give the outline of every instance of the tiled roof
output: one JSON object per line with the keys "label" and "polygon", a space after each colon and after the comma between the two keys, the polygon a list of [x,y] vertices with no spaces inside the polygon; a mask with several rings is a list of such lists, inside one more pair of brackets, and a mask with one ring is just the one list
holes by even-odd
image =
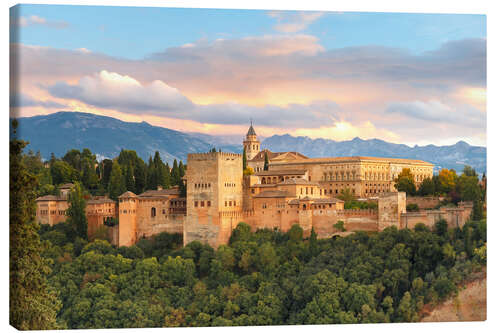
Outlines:
{"label": "tiled roof", "polygon": [[180,191],[178,187],[174,187],[169,189],[153,190],[150,190],[146,191],[139,195],[139,197],[167,197],[171,195],[177,195],[181,192]]}
{"label": "tiled roof", "polygon": [[109,198],[95,198],[87,201],[87,204],[93,204],[110,203],[115,203],[115,201]]}
{"label": "tiled roof", "polygon": [[276,190],[274,191],[264,191],[254,196],[256,198],[266,198],[281,197],[281,198],[285,197],[289,197],[293,196],[288,193],[289,192]]}
{"label": "tiled roof", "polygon": [[405,164],[423,164],[428,166],[432,166],[434,164],[420,160],[407,159],[395,158],[373,157],[361,156],[351,156],[349,157],[333,157],[315,158],[311,158],[304,160],[299,161],[277,162],[273,163],[274,165],[281,164],[313,164],[318,163],[353,162],[371,161],[378,162],[385,162]]}
{"label": "tiled roof", "polygon": [[306,170],[300,169],[296,169],[292,170],[271,170],[263,171],[255,173],[255,175],[260,176],[264,176],[283,175],[304,175],[306,172]]}
{"label": "tiled roof", "polygon": [[137,195],[130,191],[128,191],[124,193],[117,198],[120,198],[136,197],[137,197]]}
{"label": "tiled roof", "polygon": [[318,186],[320,185],[316,182],[312,182],[302,178],[289,178],[277,184],[284,185],[309,185]]}
{"label": "tiled roof", "polygon": [[276,159],[285,154],[290,154],[300,159],[308,159],[308,157],[300,153],[296,152],[271,152],[270,150],[266,149],[261,151],[250,160],[252,162],[257,162],[264,161],[266,152],[270,161],[274,159]]}
{"label": "tiled roof", "polygon": [[313,200],[313,203],[336,203],[343,202],[345,201],[335,198],[318,198]]}
{"label": "tiled roof", "polygon": [[57,196],[53,195],[45,195],[47,196],[43,196],[36,199],[36,201],[67,201],[67,198]]}
{"label": "tiled roof", "polygon": [[253,127],[253,125],[251,125],[247,133],[247,136],[251,135],[256,136],[256,133]]}

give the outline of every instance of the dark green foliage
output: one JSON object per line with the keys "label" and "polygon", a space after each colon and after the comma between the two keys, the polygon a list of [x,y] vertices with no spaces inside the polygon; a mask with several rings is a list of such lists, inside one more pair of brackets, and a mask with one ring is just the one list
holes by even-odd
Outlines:
{"label": "dark green foliage", "polygon": [[[9,277],[9,320],[11,325],[20,330],[38,330],[63,328],[56,321],[56,316],[61,306],[56,294],[47,282],[47,277],[51,272],[49,265],[49,260],[41,256],[44,247],[37,232],[38,226],[34,221],[35,213],[35,200],[37,180],[35,176],[29,173],[23,162],[22,151],[27,143],[16,139],[16,133],[14,132],[14,139],[10,141],[10,209],[9,230],[10,234],[9,261],[10,272]],[[17,121],[13,120],[14,131],[17,129]],[[52,235],[54,239],[59,239],[58,235]]]}
{"label": "dark green foliage", "polygon": [[66,212],[67,217],[67,222],[72,228],[76,236],[83,239],[87,239],[87,229],[88,225],[85,211],[86,203],[84,196],[83,189],[79,183],[75,183],[75,185],[69,195],[68,202],[69,207]]}
{"label": "dark green foliage", "polygon": [[432,178],[425,178],[420,185],[418,189],[417,194],[421,196],[427,196],[436,194],[436,188],[435,183]]}
{"label": "dark green foliage", "polygon": [[[249,225],[241,223],[234,229],[229,245],[222,245],[216,251],[208,245],[195,241],[182,248],[182,236],[163,233],[148,239],[141,239],[136,246],[115,248],[105,241],[97,240],[84,246],[78,254],[67,255],[64,249],[72,247],[61,243],[61,235],[56,235],[50,226],[41,231],[44,238],[59,243],[45,254],[54,259],[54,271],[51,276],[51,284],[60,291],[64,306],[58,316],[71,328],[249,325],[399,322],[417,321],[424,302],[435,302],[446,298],[456,292],[458,283],[463,283],[472,272],[481,268],[485,261],[486,226],[484,221],[467,223],[463,230],[457,229],[451,237],[445,225],[438,223],[434,232],[419,224],[414,231],[389,228],[377,234],[358,232],[346,237],[331,239],[318,239],[313,228],[309,239],[303,240],[303,230],[296,224],[287,233],[266,229],[251,232]],[[464,241],[471,249],[471,257],[464,253]]]}
{"label": "dark green foliage", "polygon": [[404,168],[400,174],[398,176],[395,181],[395,186],[398,191],[405,192],[409,195],[415,195],[416,193],[416,187],[413,174],[411,173],[410,169]]}
{"label": "dark green foliage", "polygon": [[409,212],[415,212],[419,211],[419,207],[418,205],[414,203],[409,203],[411,204],[407,204],[406,209]]}
{"label": "dark green foliage", "polygon": [[247,167],[247,160],[246,147],[244,147],[243,150],[243,169],[244,171]]}
{"label": "dark green foliage", "polygon": [[264,171],[267,171],[269,167],[269,158],[266,150],[265,156],[264,167],[263,166]]}
{"label": "dark green foliage", "polygon": [[124,177],[122,173],[122,170],[118,162],[113,162],[113,164],[109,182],[108,189],[109,197],[114,200],[117,200],[118,197],[126,191],[126,186]]}

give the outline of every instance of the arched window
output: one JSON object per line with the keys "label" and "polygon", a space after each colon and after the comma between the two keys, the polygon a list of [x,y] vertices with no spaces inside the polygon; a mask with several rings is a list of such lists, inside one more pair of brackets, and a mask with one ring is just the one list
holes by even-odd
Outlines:
{"label": "arched window", "polygon": [[153,207],[151,209],[151,217],[155,217],[156,215],[156,209],[157,208]]}

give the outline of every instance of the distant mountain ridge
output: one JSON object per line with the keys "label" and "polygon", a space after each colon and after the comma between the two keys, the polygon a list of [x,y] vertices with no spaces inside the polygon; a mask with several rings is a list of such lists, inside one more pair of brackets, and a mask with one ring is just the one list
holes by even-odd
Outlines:
{"label": "distant mountain ridge", "polygon": [[[79,112],[59,112],[53,114],[19,118],[19,134],[21,138],[30,142],[28,149],[39,151],[45,159],[49,159],[52,152],[58,157],[63,156],[68,150],[88,148],[100,158],[112,158],[117,156],[122,148],[134,150],[146,161],[158,150],[165,161],[171,162],[175,159],[186,161],[187,153],[206,152],[213,148],[231,152],[242,153],[242,144],[234,144],[234,137],[209,135],[198,133],[186,133],[152,125],[145,122],[138,123],[122,121],[111,117]],[[410,147],[403,144],[396,144],[377,139],[364,140],[357,138],[347,141],[337,141],[326,139],[312,139],[308,137],[295,137],[287,135],[274,135],[263,140],[262,147],[275,151],[296,151],[311,157],[363,156],[408,158],[424,160],[435,164],[437,168],[453,168],[460,172],[465,164],[470,165],[481,173],[486,172],[486,147],[472,146],[460,140],[455,145],[443,146],[430,145]]]}
{"label": "distant mountain ridge", "polygon": [[404,144],[399,144],[391,143],[378,139],[374,139],[364,140],[357,137],[348,141],[337,141],[326,139],[312,139],[308,137],[294,137],[287,134],[285,135],[275,135],[265,139],[262,143],[262,147],[275,151],[282,151],[286,150],[299,152],[311,157],[367,156],[382,157],[402,158],[422,160],[433,163],[436,167],[435,172],[441,168],[453,168],[458,172],[462,171],[464,165],[469,165],[475,168],[477,172],[482,173],[486,171],[486,147],[472,146],[463,141],[460,141],[453,145],[445,146],[439,146],[431,145],[410,147]]}
{"label": "distant mountain ridge", "polygon": [[124,149],[135,150],[140,157],[147,162],[150,157],[158,150],[163,160],[171,163],[175,159],[185,161],[188,153],[205,152],[213,147],[205,141],[184,133],[166,128],[151,125],[146,122],[137,123],[131,122],[125,122],[111,117],[79,112],[59,112],[54,114],[19,118],[19,137],[30,142],[27,149],[40,152],[43,158],[49,159],[52,152],[58,157],[62,157],[68,150],[88,148],[100,158],[115,158]]}

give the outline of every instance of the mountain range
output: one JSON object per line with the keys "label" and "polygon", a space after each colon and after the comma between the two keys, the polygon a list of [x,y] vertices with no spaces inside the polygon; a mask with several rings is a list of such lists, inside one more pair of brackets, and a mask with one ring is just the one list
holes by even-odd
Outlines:
{"label": "mountain range", "polygon": [[[111,117],[79,112],[59,112],[54,114],[19,118],[19,138],[30,142],[27,149],[40,152],[44,159],[49,159],[52,152],[58,157],[63,156],[68,150],[88,148],[100,159],[116,157],[122,148],[134,150],[146,161],[157,151],[169,163],[176,159],[185,161],[188,153],[207,152],[212,148],[241,153],[242,147],[235,136],[217,136],[198,133],[182,132],[151,125],[145,122],[125,122]],[[407,145],[392,143],[377,139],[364,140],[359,138],[345,141],[337,141],[326,139],[312,139],[308,137],[296,137],[286,134],[276,135],[263,139],[261,146],[272,151],[296,151],[311,157],[363,156],[408,158],[424,160],[435,164],[436,171],[442,168],[452,168],[460,172],[464,165],[470,165],[481,173],[486,172],[486,147],[472,146],[461,140],[454,145],[442,146],[431,145],[411,147]],[[242,140],[245,133],[241,133]]]}

